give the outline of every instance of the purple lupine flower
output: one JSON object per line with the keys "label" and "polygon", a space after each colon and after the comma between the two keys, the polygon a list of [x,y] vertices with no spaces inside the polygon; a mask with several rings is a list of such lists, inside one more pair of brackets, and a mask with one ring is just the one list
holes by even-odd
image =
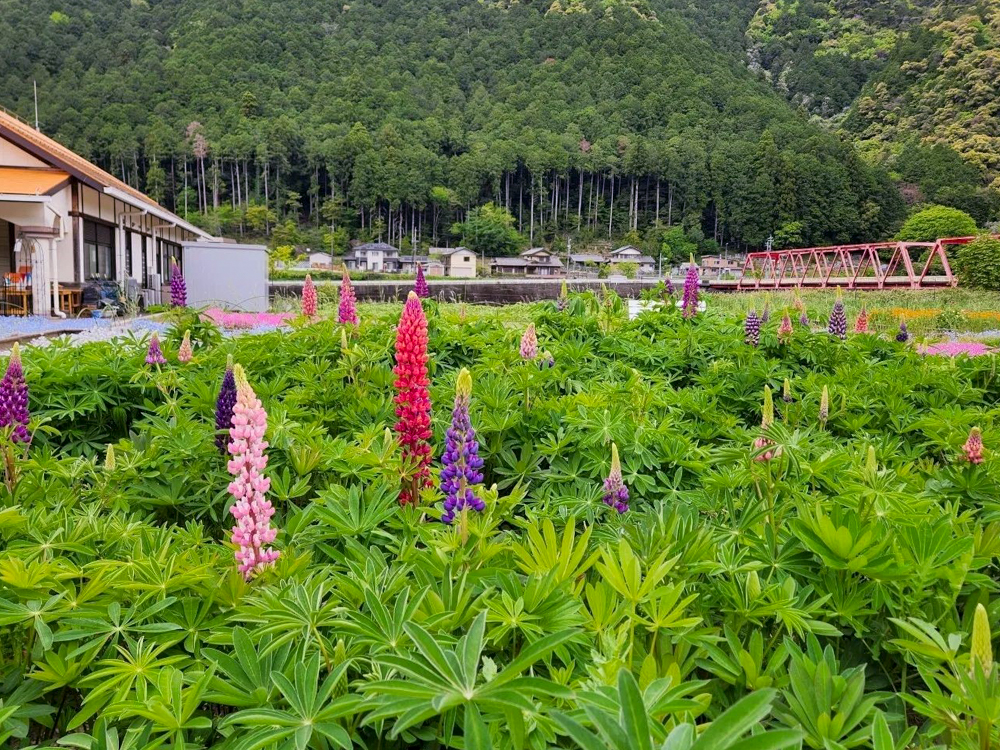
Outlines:
{"label": "purple lupine flower", "polygon": [[667,277],[664,284],[665,292],[668,297],[673,297],[675,290],[671,278]]}
{"label": "purple lupine flower", "polygon": [[424,275],[423,269],[421,264],[417,264],[416,277],[414,290],[418,297],[422,298],[428,298],[430,295],[430,291]]}
{"label": "purple lupine flower", "polygon": [[544,350],[538,358],[539,369],[549,369],[553,368],[555,364],[554,357],[549,350]]}
{"label": "purple lupine flower", "polygon": [[906,343],[909,339],[909,335],[905,320],[900,321],[899,329],[896,335],[896,341],[902,343]]}
{"label": "purple lupine flower", "polygon": [[689,265],[685,279],[682,302],[682,314],[684,318],[692,318],[697,314],[699,279],[699,271],[692,254],[690,257]]}
{"label": "purple lupine flower", "polygon": [[171,262],[171,276],[170,280],[171,302],[172,307],[187,307],[186,283],[180,268],[174,258]]}
{"label": "purple lupine flower", "polygon": [[15,443],[30,443],[32,437],[27,428],[30,417],[28,407],[28,389],[24,377],[23,368],[21,360],[19,344],[15,343],[12,348],[6,372],[0,384],[0,428],[12,428],[10,436],[11,441]]}
{"label": "purple lupine flower", "polygon": [[612,450],[611,467],[608,475],[604,482],[604,492],[602,501],[622,514],[628,511],[629,492],[623,480],[617,445],[612,442]]}
{"label": "purple lupine flower", "polygon": [[452,422],[446,434],[446,445],[442,460],[444,467],[440,474],[440,486],[445,495],[444,512],[441,519],[444,524],[452,524],[456,515],[466,507],[481,513],[485,508],[485,503],[476,493],[474,488],[483,481],[481,469],[484,462],[478,455],[479,444],[469,414],[472,383],[471,374],[464,367],[458,375]]}
{"label": "purple lupine flower", "polygon": [[838,296],[831,312],[828,324],[828,330],[830,334],[842,339],[846,339],[847,327],[847,320],[844,305],[840,297],[840,291],[838,287]]}
{"label": "purple lupine flower", "polygon": [[760,318],[762,324],[767,324],[770,319],[770,296],[765,294],[765,299],[763,309]]}
{"label": "purple lupine flower", "polygon": [[229,431],[233,425],[233,411],[237,398],[237,389],[234,374],[232,357],[230,356],[227,362],[227,366],[217,399],[215,417],[216,436],[215,440],[217,448],[225,455],[229,439]]}
{"label": "purple lupine flower", "polygon": [[745,343],[755,347],[759,344],[761,324],[762,322],[754,308],[751,308],[748,312],[745,321]]}
{"label": "purple lupine flower", "polygon": [[162,353],[157,333],[155,331],[151,337],[145,361],[147,365],[156,365],[165,364],[166,360]]}
{"label": "purple lupine flower", "polygon": [[803,327],[809,328],[810,323],[807,312],[801,311],[799,318],[799,324]]}

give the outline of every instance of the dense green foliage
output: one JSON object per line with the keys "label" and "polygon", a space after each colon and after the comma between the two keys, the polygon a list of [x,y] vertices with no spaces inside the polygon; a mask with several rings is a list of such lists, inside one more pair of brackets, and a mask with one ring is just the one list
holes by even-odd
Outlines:
{"label": "dense green foliage", "polygon": [[904,223],[897,235],[899,239],[913,241],[932,242],[940,238],[965,237],[975,235],[978,230],[975,220],[969,215],[961,210],[944,206],[936,205],[922,209],[912,214]]}
{"label": "dense green foliage", "polygon": [[991,236],[983,236],[965,246],[959,248],[956,260],[956,270],[963,285],[974,288],[1000,291],[1000,242]]}
{"label": "dense green foliage", "polygon": [[805,119],[731,55],[705,41],[664,0],[603,0],[488,2],[390,0],[380,3],[239,1],[0,0],[0,86],[6,105],[28,118],[32,113],[32,79],[38,79],[42,129],[179,211],[228,234],[303,218],[315,228],[309,244],[329,247],[319,228],[349,226],[354,235],[379,234],[397,244],[441,243],[469,208],[490,200],[511,210],[519,231],[535,244],[572,231],[586,237],[618,236],[659,223],[682,226],[698,242],[757,246],[787,222],[802,222],[803,242],[816,243],[885,237],[902,219],[902,203],[883,171],[864,164],[851,147]]}
{"label": "dense green foliage", "polygon": [[[487,510],[452,529],[437,523],[441,496],[429,490],[420,508],[399,508],[399,451],[385,428],[393,423],[391,351],[399,305],[361,306],[362,327],[342,351],[337,327],[326,321],[296,331],[221,340],[202,325],[193,363],[174,363],[176,335],[164,346],[171,363],[156,371],[143,365],[143,343],[26,350],[24,358],[38,430],[13,492],[0,488],[0,742],[11,748],[62,739],[90,749],[119,747],[110,733],[134,733],[129,747],[215,748],[446,747],[617,748],[683,748],[808,748],[983,747],[1000,742],[998,669],[986,677],[968,662],[973,609],[980,602],[997,622],[996,569],[1000,548],[995,413],[1000,387],[992,357],[945,362],[873,334],[840,340],[799,328],[788,346],[777,344],[774,314],[757,349],[744,344],[742,318],[713,312],[685,322],[673,307],[627,322],[620,300],[574,295],[563,313],[548,304],[493,311],[428,303],[435,443],[441,445],[458,367],[473,372],[472,414],[485,460]],[[275,568],[248,584],[236,574],[227,536],[228,475],[213,442],[212,409],[227,352],[243,364],[269,412],[270,475],[282,554]],[[599,502],[612,440],[620,447],[632,510],[621,517]],[[556,360],[552,370],[519,360],[518,341],[526,316]],[[978,467],[959,461],[960,447],[972,425],[982,425],[988,458]],[[761,403],[766,385],[775,392],[776,421],[762,434]],[[830,390],[828,420],[817,419],[823,386]],[[770,462],[751,444],[761,436],[772,441]],[[101,463],[106,442],[117,447],[113,469]],[[736,744],[755,725],[774,733]],[[788,377],[790,401],[779,398]]]}

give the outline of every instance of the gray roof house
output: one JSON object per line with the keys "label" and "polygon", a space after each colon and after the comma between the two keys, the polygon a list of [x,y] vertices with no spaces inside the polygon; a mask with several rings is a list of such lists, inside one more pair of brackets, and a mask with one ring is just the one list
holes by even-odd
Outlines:
{"label": "gray roof house", "polygon": [[393,271],[398,269],[399,261],[399,251],[395,247],[383,242],[369,242],[355,246],[344,255],[344,262],[348,269],[381,272]]}

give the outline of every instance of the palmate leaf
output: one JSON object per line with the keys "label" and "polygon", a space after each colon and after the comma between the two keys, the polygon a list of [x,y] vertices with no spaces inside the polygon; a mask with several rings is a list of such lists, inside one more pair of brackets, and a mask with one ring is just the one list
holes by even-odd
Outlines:
{"label": "palmate leaf", "polygon": [[[395,719],[390,736],[396,737],[406,730],[438,715],[450,722],[454,721],[455,711],[462,707],[464,717],[472,705],[477,711],[503,716],[517,748],[523,744],[524,730],[522,712],[533,713],[537,710],[531,698],[536,695],[571,697],[568,690],[546,679],[522,676],[524,672],[575,636],[577,631],[567,630],[546,636],[525,647],[507,666],[487,682],[480,671],[487,616],[481,612],[453,649],[446,649],[428,632],[415,623],[406,623],[405,630],[414,643],[415,651],[409,654],[385,654],[379,661],[401,676],[372,682],[361,686],[361,691],[370,696],[365,705],[371,709],[364,722],[369,724],[389,718]],[[472,731],[481,735],[478,727]]]}

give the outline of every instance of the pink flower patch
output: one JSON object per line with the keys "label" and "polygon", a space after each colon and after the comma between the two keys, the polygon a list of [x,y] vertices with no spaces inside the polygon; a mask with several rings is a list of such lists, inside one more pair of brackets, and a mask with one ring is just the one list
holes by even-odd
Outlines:
{"label": "pink flower patch", "polygon": [[995,353],[992,348],[980,342],[943,342],[919,347],[919,353],[926,355],[931,355],[955,357],[955,356],[964,355],[972,357]]}
{"label": "pink flower patch", "polygon": [[253,329],[261,327],[280,327],[295,316],[291,313],[250,313],[228,312],[218,308],[211,308],[203,312],[205,316],[221,327],[228,329]]}

